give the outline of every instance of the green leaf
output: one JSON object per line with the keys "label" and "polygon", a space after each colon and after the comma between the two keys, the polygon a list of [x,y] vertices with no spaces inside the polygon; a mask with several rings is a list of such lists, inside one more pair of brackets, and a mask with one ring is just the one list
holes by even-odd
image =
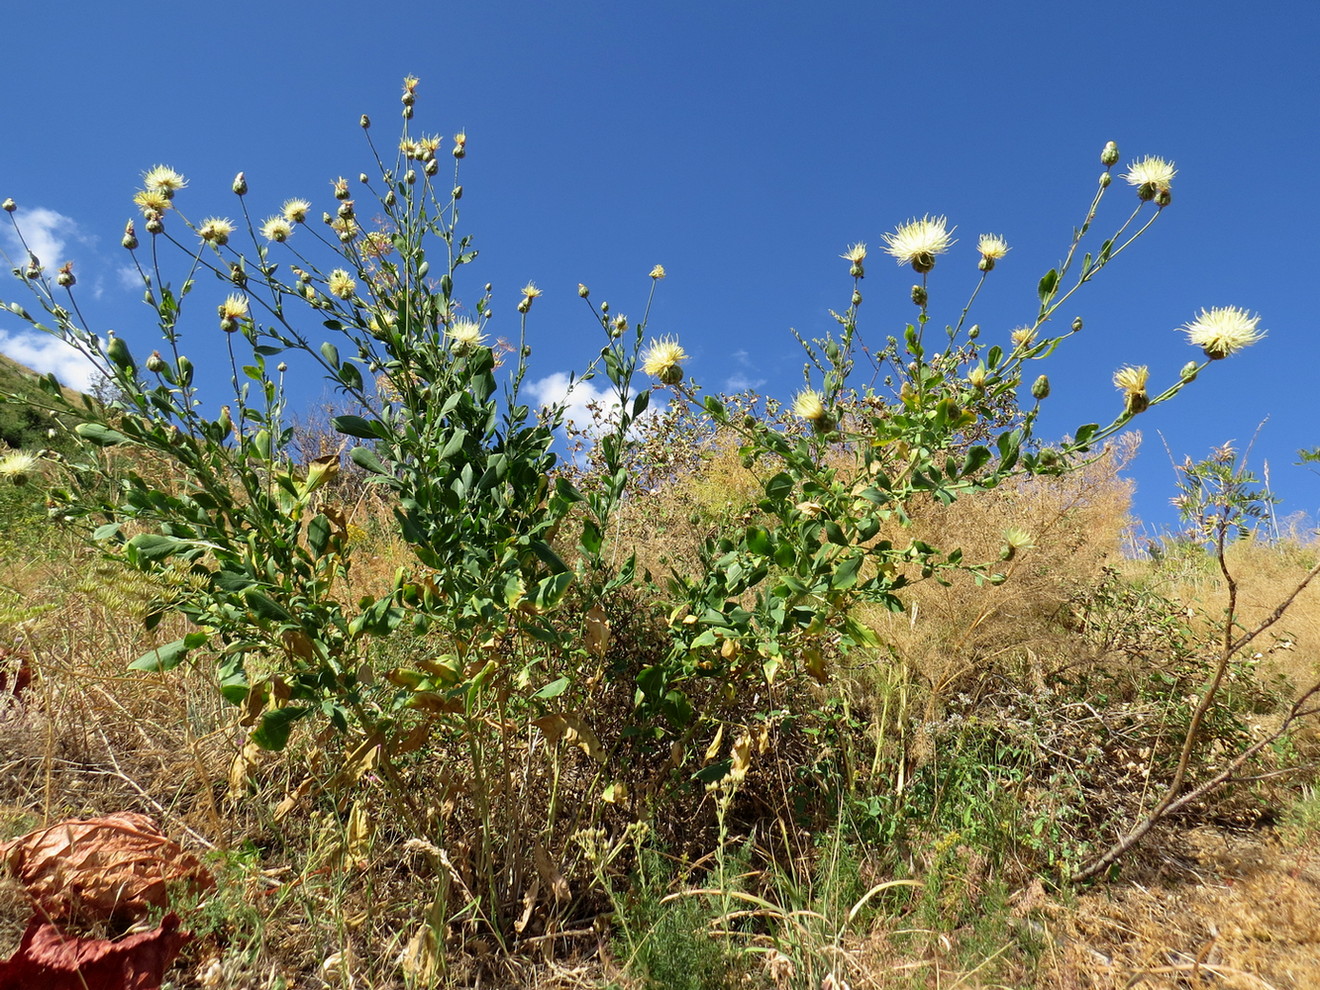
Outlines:
{"label": "green leaf", "polygon": [[308,545],[314,555],[319,558],[323,555],[328,544],[331,533],[331,525],[329,520],[323,513],[319,513],[308,522],[307,539]]}
{"label": "green leaf", "polygon": [[969,475],[978,471],[988,463],[992,455],[988,448],[982,445],[975,445],[968,450],[959,473],[963,476]]}
{"label": "green leaf", "polygon": [[546,609],[557,606],[572,583],[574,576],[571,571],[565,571],[545,578],[538,582],[534,599],[538,608]]}
{"label": "green leaf", "polygon": [[1045,304],[1052,296],[1058,284],[1059,274],[1056,269],[1051,268],[1040,280],[1038,287],[1038,295],[1042,304]]}
{"label": "green leaf", "polygon": [[161,672],[170,670],[178,666],[189,652],[188,636],[154,649],[143,655],[129,664],[129,669],[146,671]]}
{"label": "green leaf", "polygon": [[342,415],[332,418],[332,424],[335,429],[342,434],[358,438],[375,439],[379,438],[376,426],[373,422],[357,415]]}
{"label": "green leaf", "polygon": [[563,694],[572,683],[571,678],[566,676],[562,676],[545,685],[534,694],[532,698],[543,700],[548,700],[558,697]]}
{"label": "green leaf", "polygon": [[132,538],[127,545],[134,556],[141,560],[154,561],[163,560],[188,548],[189,544],[184,541],[173,537],[157,534],[143,533]]}
{"label": "green leaf", "polygon": [[725,759],[715,762],[692,774],[691,780],[704,784],[711,784],[722,780],[730,774],[733,764],[732,758]]}
{"label": "green leaf", "polygon": [[128,437],[118,431],[98,423],[78,423],[74,429],[76,434],[97,446],[113,446],[129,442]]}
{"label": "green leaf", "polygon": [[122,523],[113,522],[97,527],[93,532],[92,539],[99,542],[107,540],[118,535],[122,527]]}
{"label": "green leaf", "polygon": [[340,366],[340,359],[338,350],[333,343],[327,341],[321,344],[320,351],[326,362],[333,368],[338,370]]}
{"label": "green leaf", "polygon": [[1081,445],[1088,443],[1092,436],[1097,432],[1099,428],[1098,424],[1093,423],[1078,427],[1074,436],[1074,444]]}
{"label": "green leaf", "polygon": [[260,592],[250,588],[243,593],[244,599],[254,614],[259,618],[280,622],[291,622],[293,617],[290,613],[272,599]]}
{"label": "green leaf", "polygon": [[745,541],[748,548],[752,553],[764,556],[770,555],[775,550],[775,542],[768,529],[758,526],[748,526],[745,533]]}
{"label": "green leaf", "polygon": [[374,451],[368,448],[359,446],[352,449],[349,455],[351,461],[367,471],[381,475],[390,475],[391,473],[382,463]]}
{"label": "green leaf", "polygon": [[794,489],[794,482],[791,476],[785,472],[779,472],[765,483],[765,490],[769,499],[777,502],[782,501],[790,496]]}
{"label": "green leaf", "polygon": [[441,451],[439,457],[440,461],[447,461],[461,451],[468,436],[467,430],[457,429]]}
{"label": "green leaf", "polygon": [[292,727],[295,722],[311,713],[312,708],[305,706],[290,706],[265,712],[261,717],[260,724],[251,736],[252,741],[262,748],[271,751],[280,751],[286,746]]}

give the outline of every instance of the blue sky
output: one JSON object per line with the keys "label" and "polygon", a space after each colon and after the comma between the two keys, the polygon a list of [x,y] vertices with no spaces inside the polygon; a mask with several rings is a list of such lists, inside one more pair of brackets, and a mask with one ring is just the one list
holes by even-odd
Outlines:
{"label": "blue sky", "polygon": [[[655,332],[677,334],[692,357],[688,372],[708,389],[750,384],[786,399],[801,385],[802,357],[788,330],[820,336],[851,287],[840,253],[855,240],[870,244],[861,331],[877,344],[912,318],[911,273],[880,254],[881,235],[914,215],[947,214],[959,240],[931,274],[932,316],[953,321],[976,280],[976,235],[1001,233],[1014,249],[992,274],[973,314],[990,338],[1032,319],[1038,277],[1059,260],[1093,193],[1103,143],[1116,140],[1126,162],[1151,153],[1177,162],[1173,202],[1147,237],[1066,307],[1087,325],[1047,366],[1054,387],[1042,422],[1047,435],[1114,416],[1121,402],[1109,379],[1121,364],[1149,364],[1157,388],[1196,354],[1175,329],[1206,307],[1235,305],[1260,314],[1269,338],[1209,370],[1189,391],[1137,419],[1145,444],[1130,473],[1138,483],[1137,512],[1152,524],[1171,522],[1172,457],[1201,456],[1223,441],[1255,442],[1251,463],[1268,466],[1285,514],[1320,508],[1320,478],[1292,464],[1298,447],[1320,445],[1315,294],[1320,102],[1320,6],[1312,2],[1171,4],[650,2],[431,3],[377,8],[328,0],[298,3],[17,5],[7,13],[5,141],[0,146],[0,194],[19,201],[19,219],[49,250],[48,267],[74,259],[85,312],[144,352],[153,346],[139,290],[125,286],[119,236],[143,170],[163,161],[189,176],[188,215],[233,214],[232,175],[247,172],[250,210],[262,217],[294,194],[328,205],[330,180],[369,166],[357,119],[368,112],[384,145],[395,132],[401,77],[420,75],[417,130],[468,133],[463,222],[481,250],[467,293],[496,284],[496,332],[515,333],[518,289],[532,279],[546,292],[532,311],[533,377],[542,380],[584,366],[599,347],[598,331],[575,292],[579,281],[626,313],[640,313],[654,263],[668,269],[651,318]],[[51,362],[13,318],[0,316],[0,349],[28,363]],[[1120,224],[1135,194],[1115,184],[1095,228]],[[210,315],[194,329],[193,359],[220,345]],[[323,393],[303,382],[309,404]]]}

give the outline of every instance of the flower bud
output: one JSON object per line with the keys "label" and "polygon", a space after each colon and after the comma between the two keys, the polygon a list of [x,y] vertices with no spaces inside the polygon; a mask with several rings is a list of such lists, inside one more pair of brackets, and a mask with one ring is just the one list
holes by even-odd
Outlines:
{"label": "flower bud", "polygon": [[1162,187],[1155,193],[1154,201],[1159,208],[1163,208],[1171,203],[1171,190],[1167,187]]}
{"label": "flower bud", "polygon": [[159,215],[155,214],[147,219],[145,225],[147,232],[153,235],[158,235],[164,231],[163,221]]}
{"label": "flower bud", "polygon": [[65,288],[71,288],[76,282],[76,278],[72,271],[72,262],[68,262],[58,270],[56,280],[57,284]]}
{"label": "flower bud", "polygon": [[428,160],[424,166],[424,171],[427,176],[435,176],[438,172],[439,164],[437,159],[431,158],[433,159]]}
{"label": "flower bud", "polygon": [[1081,317],[1077,315],[1072,322],[1071,326],[1072,332],[1080,332],[1083,328],[1083,321]]}
{"label": "flower bud", "polygon": [[1099,178],[1099,184],[1101,188],[1107,188],[1112,180],[1112,174],[1108,172],[1103,172]]}
{"label": "flower bud", "polygon": [[862,296],[859,291],[854,290],[851,300],[851,304],[855,307],[860,305],[862,302]]}
{"label": "flower bud", "polygon": [[578,287],[578,294],[581,298],[585,299],[589,297],[589,290],[587,286],[580,283]]}
{"label": "flower bud", "polygon": [[456,201],[461,199],[463,195],[463,187],[461,184],[454,187],[451,193],[453,199]]}
{"label": "flower bud", "polygon": [[0,206],[5,212],[12,213],[16,210],[16,201],[12,198],[6,198]]}
{"label": "flower bud", "polygon": [[1180,370],[1180,379],[1184,382],[1191,382],[1195,380],[1199,371],[1199,364],[1194,361],[1190,361]]}
{"label": "flower bud", "polygon": [[181,355],[177,361],[179,383],[185,387],[191,384],[194,373],[194,366],[190,359]]}
{"label": "flower bud", "polygon": [[352,200],[341,202],[337,209],[337,215],[341,218],[347,219],[354,216],[354,204]]}
{"label": "flower bud", "polygon": [[526,314],[530,309],[531,303],[531,299],[525,297],[518,302],[517,309],[520,314]]}
{"label": "flower bud", "polygon": [[371,123],[369,116],[363,113],[360,118],[360,126],[364,129],[370,129]]}
{"label": "flower bud", "polygon": [[415,169],[410,169],[405,173],[404,180],[409,186],[415,184],[417,178]]}
{"label": "flower bud", "polygon": [[113,364],[122,369],[132,371],[137,369],[131,354],[127,345],[121,338],[111,335],[106,346],[106,356]]}
{"label": "flower bud", "polygon": [[928,294],[926,288],[921,285],[913,285],[911,291],[911,296],[913,303],[921,307],[926,307],[928,300]]}
{"label": "flower bud", "polygon": [[413,107],[410,102],[403,107],[402,115],[405,120],[411,119],[413,115]]}
{"label": "flower bud", "polygon": [[1118,147],[1114,141],[1108,141],[1104,147],[1101,154],[1100,159],[1103,165],[1107,168],[1111,167],[1117,163],[1120,157]]}
{"label": "flower bud", "polygon": [[397,200],[394,190],[389,190],[384,198],[384,202],[387,207],[391,207],[394,206]]}
{"label": "flower bud", "polygon": [[968,340],[976,340],[980,334],[980,329],[979,324],[973,324],[968,330],[967,334]]}
{"label": "flower bud", "polygon": [[370,178],[365,172],[361,172],[359,176],[359,182],[365,185],[370,183]]}
{"label": "flower bud", "polygon": [[454,147],[452,150],[453,157],[457,159],[461,159],[465,157],[465,146],[467,138],[465,132],[460,132],[454,135]]}
{"label": "flower bud", "polygon": [[248,190],[248,185],[245,178],[245,173],[239,170],[234,179],[232,185],[232,189],[234,193],[241,196],[246,194]]}
{"label": "flower bud", "polygon": [[610,304],[606,301],[602,301],[600,308],[602,313],[608,313],[610,310]]}
{"label": "flower bud", "polygon": [[277,366],[277,373],[283,374],[287,372],[288,366],[286,362],[280,362]]}
{"label": "flower bud", "polygon": [[126,224],[124,234],[121,240],[121,244],[125,249],[134,250],[138,247],[139,243],[135,233],[135,229],[134,222],[130,220]]}
{"label": "flower bud", "polygon": [[1050,393],[1050,384],[1046,375],[1040,375],[1031,386],[1031,395],[1035,400],[1040,401],[1046,398]]}
{"label": "flower bud", "polygon": [[167,368],[167,365],[159,351],[155,349],[146,361],[146,366],[147,370],[155,374],[159,374]]}

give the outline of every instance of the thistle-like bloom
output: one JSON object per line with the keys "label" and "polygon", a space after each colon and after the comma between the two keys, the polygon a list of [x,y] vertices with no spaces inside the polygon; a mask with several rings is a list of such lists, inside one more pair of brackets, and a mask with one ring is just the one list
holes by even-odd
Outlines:
{"label": "thistle-like bloom", "polygon": [[8,452],[0,461],[0,477],[6,478],[15,485],[22,485],[26,483],[31,475],[40,463],[40,459],[31,453],[20,450]]}
{"label": "thistle-like bloom", "polygon": [[162,193],[166,198],[172,198],[174,193],[186,187],[188,183],[183,176],[171,168],[165,165],[157,165],[142,174],[145,190]]}
{"label": "thistle-like bloom", "polygon": [[967,376],[967,380],[969,384],[973,389],[980,390],[984,388],[987,380],[987,369],[983,366],[979,365],[969,370]]}
{"label": "thistle-like bloom", "polygon": [[235,230],[234,224],[227,218],[210,217],[204,220],[197,230],[198,236],[205,242],[221,246],[227,244],[229,237]]}
{"label": "thistle-like bloom", "polygon": [[1002,259],[1010,249],[1005,240],[1002,236],[993,234],[981,234],[979,240],[977,249],[981,256],[978,266],[981,271],[987,272],[993,269],[997,261]]}
{"label": "thistle-like bloom", "polygon": [[664,384],[675,385],[683,379],[683,369],[679,365],[689,357],[676,339],[667,336],[652,342],[643,357],[643,370],[645,374],[656,377]]}
{"label": "thistle-like bloom", "polygon": [[1167,193],[1171,187],[1171,183],[1177,171],[1173,163],[1154,156],[1148,156],[1133,163],[1123,177],[1129,183],[1137,188],[1139,197],[1143,200],[1153,199],[1161,192]]}
{"label": "thistle-like bloom", "polygon": [[134,196],[134,202],[141,210],[145,218],[150,219],[154,217],[158,218],[171,208],[170,198],[165,193],[155,190],[147,189],[137,192]]}
{"label": "thistle-like bloom", "polygon": [[840,256],[843,260],[847,260],[852,264],[857,265],[862,263],[865,259],[867,255],[867,247],[865,243],[858,242],[849,246],[845,253]]}
{"label": "thistle-like bloom", "polygon": [[282,216],[272,216],[265,221],[260,229],[261,235],[268,240],[279,242],[285,242],[293,233],[293,226],[289,220]]}
{"label": "thistle-like bloom", "polygon": [[1148,366],[1124,366],[1113,375],[1113,385],[1124,394],[1125,410],[1128,415],[1134,415],[1143,411],[1149,406],[1147,387],[1149,376]]}
{"label": "thistle-like bloom", "polygon": [[521,292],[524,297],[528,299],[532,299],[540,296],[544,293],[534,283],[530,282],[522,288]]}
{"label": "thistle-like bloom", "polygon": [[445,334],[452,340],[452,348],[456,354],[466,354],[485,343],[486,338],[481,332],[481,325],[474,321],[465,319],[460,319],[455,321]]}
{"label": "thistle-like bloom", "polygon": [[327,283],[328,290],[332,295],[345,300],[352,298],[356,290],[357,284],[345,269],[336,269],[330,273]]}
{"label": "thistle-like bloom", "polygon": [[1036,336],[1036,332],[1033,328],[1027,327],[1021,327],[1012,331],[1010,335],[1010,340],[1016,347],[1024,349],[1028,348],[1035,340]]}
{"label": "thistle-like bloom", "polygon": [[920,219],[913,219],[899,226],[895,232],[883,234],[887,246],[885,251],[895,258],[900,265],[911,265],[917,273],[924,274],[934,268],[936,256],[945,252],[954,243],[947,228],[947,218],[926,216]]}
{"label": "thistle-like bloom", "polygon": [[1217,307],[1203,311],[1195,320],[1184,325],[1190,343],[1202,348],[1207,358],[1214,360],[1222,359],[1254,343],[1266,335],[1257,329],[1260,317],[1249,315],[1246,310],[1235,307]]}
{"label": "thistle-like bloom", "polygon": [[282,206],[282,216],[291,223],[304,223],[311,208],[311,204],[307,200],[299,198],[288,199]]}
{"label": "thistle-like bloom", "polygon": [[238,294],[230,294],[217,308],[222,319],[239,319],[247,316],[249,311],[249,305],[246,297]]}
{"label": "thistle-like bloom", "polygon": [[813,389],[808,388],[798,392],[793,401],[793,410],[794,414],[815,426],[828,417],[828,413],[824,405],[822,395]]}
{"label": "thistle-like bloom", "polygon": [[656,264],[649,273],[649,277],[655,280],[666,278],[666,271],[662,265]]}

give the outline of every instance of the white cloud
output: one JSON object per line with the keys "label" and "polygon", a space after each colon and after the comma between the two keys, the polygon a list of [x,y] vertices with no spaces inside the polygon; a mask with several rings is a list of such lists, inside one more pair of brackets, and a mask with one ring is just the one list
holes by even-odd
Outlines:
{"label": "white cloud", "polygon": [[89,360],[70,345],[54,337],[38,331],[22,331],[15,333],[0,329],[0,352],[36,371],[44,373],[53,372],[64,386],[85,392],[100,375],[96,368]]}
{"label": "white cloud", "polygon": [[[36,256],[49,275],[70,258],[66,252],[66,245],[69,240],[86,241],[74,220],[53,210],[42,207],[18,209],[16,219],[28,248]],[[6,226],[4,230],[5,247],[15,265],[26,264],[27,256],[23,244],[12,227]]]}
{"label": "white cloud", "polygon": [[570,421],[580,429],[589,427],[594,421],[592,406],[598,407],[601,420],[607,420],[618,407],[617,396],[607,387],[597,388],[589,382],[579,380],[573,381],[568,373],[556,372],[546,377],[529,383],[526,387],[534,403],[545,408],[563,403],[565,407],[565,420]]}

